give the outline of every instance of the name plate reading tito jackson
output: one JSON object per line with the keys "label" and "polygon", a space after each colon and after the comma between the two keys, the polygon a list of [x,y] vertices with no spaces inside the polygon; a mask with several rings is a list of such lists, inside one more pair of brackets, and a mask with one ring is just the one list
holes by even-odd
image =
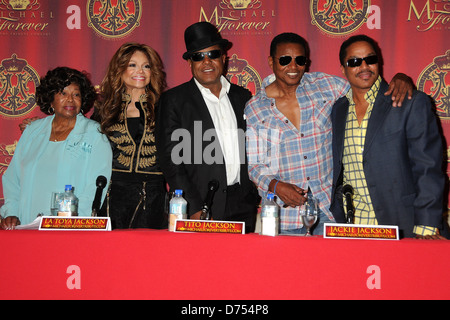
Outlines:
{"label": "name plate reading tito jackson", "polygon": [[324,223],[324,238],[343,239],[366,239],[389,240],[399,240],[399,235],[398,226],[374,225],[366,225],[346,224]]}
{"label": "name plate reading tito jackson", "polygon": [[192,232],[215,233],[222,233],[241,234],[245,234],[245,222],[225,221],[201,220],[197,220],[184,219],[180,220],[175,220],[175,232]]}
{"label": "name plate reading tito jackson", "polygon": [[64,217],[48,216],[44,216],[41,220],[39,230],[50,230],[89,231],[111,231],[111,225],[109,217]]}

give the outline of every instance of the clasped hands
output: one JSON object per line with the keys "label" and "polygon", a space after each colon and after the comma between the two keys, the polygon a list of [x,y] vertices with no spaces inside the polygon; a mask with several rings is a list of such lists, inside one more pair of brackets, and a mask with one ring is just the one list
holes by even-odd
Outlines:
{"label": "clasped hands", "polygon": [[20,225],[20,221],[18,217],[14,216],[9,216],[1,220],[0,227],[0,229],[7,230],[14,230],[17,225]]}

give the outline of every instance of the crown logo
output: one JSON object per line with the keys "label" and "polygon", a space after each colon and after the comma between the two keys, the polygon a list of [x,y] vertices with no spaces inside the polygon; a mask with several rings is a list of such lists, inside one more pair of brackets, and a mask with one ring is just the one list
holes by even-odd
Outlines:
{"label": "crown logo", "polygon": [[236,54],[233,54],[228,64],[228,71],[234,73],[242,73],[248,64],[246,60],[238,59]]}
{"label": "crown logo", "polygon": [[223,9],[228,9],[243,10],[251,8],[256,9],[262,6],[260,0],[222,0],[221,4],[220,2],[220,7]]}
{"label": "crown logo", "polygon": [[9,0],[9,3],[14,10],[25,10],[30,3],[30,1],[28,0]]}
{"label": "crown logo", "polygon": [[253,1],[249,0],[230,0],[230,4],[232,5],[234,9],[247,9],[249,4]]}
{"label": "crown logo", "polygon": [[40,5],[39,4],[39,0],[0,0],[0,9],[14,10],[18,11],[31,10],[35,10],[39,9]]}
{"label": "crown logo", "polygon": [[27,64],[26,60],[20,59],[18,59],[16,54],[13,54],[10,59],[1,60],[3,61],[1,63],[3,67],[7,72],[17,73],[21,73],[23,70],[27,65]]}
{"label": "crown logo", "polygon": [[446,71],[450,70],[450,50],[448,50],[445,55],[436,57],[434,60],[434,62],[440,70],[444,70]]}

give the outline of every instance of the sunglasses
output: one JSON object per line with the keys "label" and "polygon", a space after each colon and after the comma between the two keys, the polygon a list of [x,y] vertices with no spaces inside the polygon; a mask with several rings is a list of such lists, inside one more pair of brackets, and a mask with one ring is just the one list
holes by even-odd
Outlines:
{"label": "sunglasses", "polygon": [[378,63],[378,56],[376,55],[372,55],[364,58],[353,58],[346,61],[346,64],[347,66],[352,68],[361,66],[362,62],[365,61],[367,65],[370,65]]}
{"label": "sunglasses", "polygon": [[[294,57],[288,56],[282,56],[278,58],[279,63],[281,66],[285,66],[290,64],[293,58]],[[296,56],[295,59],[296,64],[300,66],[305,66],[307,62],[307,58],[304,56]]]}
{"label": "sunglasses", "polygon": [[210,60],[211,59],[215,59],[219,58],[222,54],[222,51],[218,49],[214,50],[205,52],[196,52],[191,55],[190,59],[195,62],[198,62],[204,60],[205,56],[208,56]]}

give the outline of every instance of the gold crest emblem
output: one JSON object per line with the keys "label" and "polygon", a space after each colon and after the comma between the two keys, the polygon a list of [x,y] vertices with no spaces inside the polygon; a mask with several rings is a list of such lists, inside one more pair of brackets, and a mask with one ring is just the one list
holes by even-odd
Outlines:
{"label": "gold crest emblem", "polygon": [[256,70],[248,64],[247,60],[239,59],[237,55],[234,53],[228,63],[228,71],[226,77],[230,82],[246,88],[251,91],[253,95],[260,90],[262,82],[260,77]]}
{"label": "gold crest emblem", "polygon": [[26,60],[20,59],[14,53],[11,58],[2,60],[0,68],[0,114],[9,117],[20,117],[32,111],[36,105],[35,102],[35,91],[40,82],[37,72],[30,66],[28,64]]}
{"label": "gold crest emblem", "polygon": [[437,114],[441,119],[450,120],[450,49],[444,55],[435,57],[432,63],[427,66],[418,77],[417,84],[418,89],[428,94],[434,100]]}
{"label": "gold crest emblem", "polygon": [[98,34],[103,37],[110,38],[118,38],[123,37],[131,33],[135,28],[139,26],[142,13],[142,7],[141,0],[87,0],[87,10],[88,26],[94,30]]}
{"label": "gold crest emblem", "polygon": [[4,170],[5,172],[10,163],[14,154],[17,145],[17,141],[14,141],[14,143],[10,145],[8,145],[0,144],[0,174],[3,174]]}
{"label": "gold crest emblem", "polygon": [[313,24],[326,33],[333,35],[344,35],[355,31],[361,27],[363,23],[367,22],[368,9],[370,6],[370,0],[311,0],[310,7],[310,12]]}

